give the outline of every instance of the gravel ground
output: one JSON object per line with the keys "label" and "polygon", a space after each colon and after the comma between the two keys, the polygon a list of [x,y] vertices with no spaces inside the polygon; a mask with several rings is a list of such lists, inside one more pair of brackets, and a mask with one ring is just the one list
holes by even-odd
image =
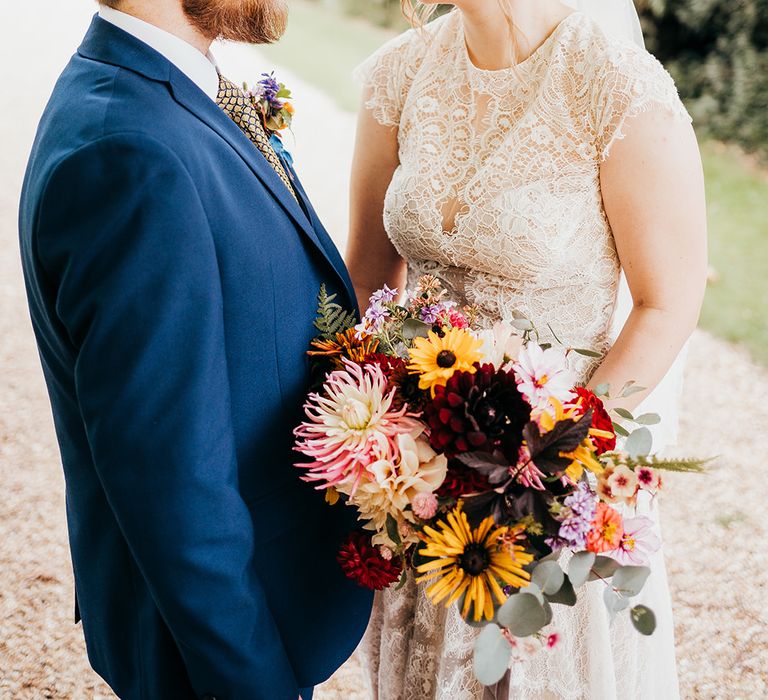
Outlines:
{"label": "gravel ground", "polygon": [[[81,629],[72,624],[73,595],[64,516],[63,483],[48,404],[25,307],[16,240],[16,207],[22,172],[37,119],[55,77],[81,35],[92,7],[86,1],[40,0],[34,3],[4,3],[0,13],[1,26],[24,29],[7,33],[0,69],[7,90],[0,95],[0,338],[0,655],[0,699],[97,699],[114,697],[87,665]],[[681,451],[688,454],[719,455],[707,476],[668,476],[662,511],[675,611],[682,693],[685,698],[768,698],[768,617],[760,600],[768,594],[765,521],[757,515],[766,501],[760,484],[742,487],[737,475],[753,468],[761,472],[768,447],[768,415],[758,408],[758,397],[768,396],[768,372],[755,366],[742,351],[698,331],[692,342],[685,391]],[[281,70],[280,75],[300,98],[295,138],[298,163],[307,186],[340,245],[346,225],[346,175],[355,120],[314,89]],[[354,657],[317,694],[318,700],[364,700],[359,688],[359,669]],[[224,71],[238,81],[264,67],[251,50],[227,45],[217,52]],[[18,56],[24,59],[24,81],[17,80]]]}

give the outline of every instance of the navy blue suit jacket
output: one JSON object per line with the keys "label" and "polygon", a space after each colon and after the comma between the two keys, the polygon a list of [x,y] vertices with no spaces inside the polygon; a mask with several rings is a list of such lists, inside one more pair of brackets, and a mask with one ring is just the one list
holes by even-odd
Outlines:
{"label": "navy blue suit jacket", "polygon": [[299,689],[325,680],[352,652],[367,625],[372,596],[343,577],[334,555],[350,525],[351,509],[327,508],[321,495],[299,481],[291,444],[309,379],[306,355],[320,283],[325,282],[348,305],[355,299],[343,262],[298,184],[301,207],[252,143],[200,89],[159,53],[98,17],[60,78],[43,117],[29,162],[20,209],[21,248],[32,318],[50,396],[66,479],[67,512],[77,595],[91,664],[122,698],[151,700],[211,696],[241,700],[296,700]]}

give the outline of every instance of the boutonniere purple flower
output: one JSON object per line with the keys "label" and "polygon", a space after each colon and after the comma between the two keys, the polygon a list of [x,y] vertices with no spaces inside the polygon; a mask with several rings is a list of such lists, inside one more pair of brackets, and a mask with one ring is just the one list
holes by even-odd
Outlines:
{"label": "boutonniere purple flower", "polygon": [[290,127],[295,110],[291,102],[291,92],[282,82],[278,82],[273,73],[262,73],[262,78],[251,90],[245,82],[243,86],[246,95],[261,117],[263,126],[269,135],[275,135],[279,137],[279,132]]}

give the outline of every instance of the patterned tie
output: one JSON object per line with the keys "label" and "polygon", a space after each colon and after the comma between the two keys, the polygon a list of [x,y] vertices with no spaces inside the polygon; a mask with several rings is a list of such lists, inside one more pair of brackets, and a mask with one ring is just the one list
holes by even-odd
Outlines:
{"label": "patterned tie", "polygon": [[280,160],[271,145],[258,113],[242,90],[223,76],[219,75],[219,90],[216,101],[219,106],[256,146],[281,179],[296,200],[298,199],[289,176]]}

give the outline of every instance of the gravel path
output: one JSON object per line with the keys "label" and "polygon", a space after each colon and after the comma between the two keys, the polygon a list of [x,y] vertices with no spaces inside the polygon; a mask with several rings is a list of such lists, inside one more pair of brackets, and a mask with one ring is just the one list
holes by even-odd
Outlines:
{"label": "gravel path", "polygon": [[[2,3],[0,24],[8,28],[1,65],[3,90],[0,99],[0,464],[0,700],[49,698],[96,699],[114,697],[87,665],[81,629],[72,624],[72,586],[64,516],[63,483],[48,404],[27,316],[16,242],[16,208],[23,167],[37,120],[55,77],[82,33],[93,6],[83,0],[39,0],[34,3]],[[686,454],[719,455],[708,476],[669,476],[663,506],[665,537],[674,599],[682,689],[684,698],[768,698],[768,619],[762,599],[768,595],[765,521],[757,515],[766,501],[761,481],[738,483],[738,474],[762,475],[768,447],[768,416],[757,400],[768,395],[768,372],[753,365],[743,352],[698,331],[692,342],[685,393],[681,448]],[[299,98],[296,125],[296,153],[300,172],[321,213],[340,245],[346,225],[346,177],[355,119],[338,111],[324,95],[280,70]],[[354,658],[317,692],[319,700],[364,700],[359,688],[359,670]],[[264,66],[252,50],[227,45],[217,52],[223,71],[236,80],[246,79]],[[20,82],[17,67],[24,63],[24,80]]]}

